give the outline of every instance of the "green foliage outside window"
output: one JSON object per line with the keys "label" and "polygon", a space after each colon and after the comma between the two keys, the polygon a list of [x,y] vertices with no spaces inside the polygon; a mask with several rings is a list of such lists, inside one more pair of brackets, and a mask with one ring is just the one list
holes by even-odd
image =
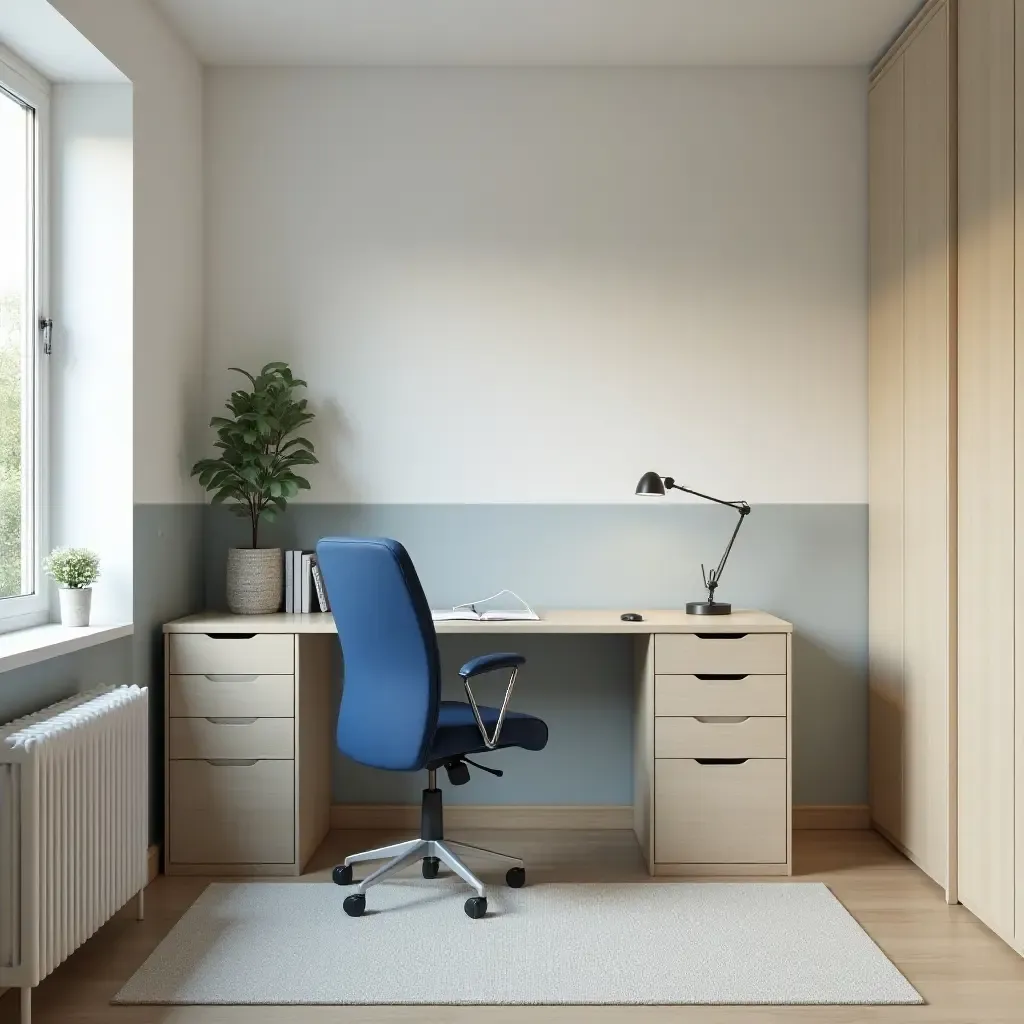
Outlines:
{"label": "green foliage outside window", "polygon": [[20,302],[16,296],[0,296],[0,597],[18,596],[22,591],[21,545],[22,541],[21,446],[21,329]]}

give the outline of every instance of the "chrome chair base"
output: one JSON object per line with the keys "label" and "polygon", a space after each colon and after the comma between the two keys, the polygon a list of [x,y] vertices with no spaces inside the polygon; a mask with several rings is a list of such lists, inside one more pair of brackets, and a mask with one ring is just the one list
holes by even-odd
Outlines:
{"label": "chrome chair base", "polygon": [[413,839],[408,841],[350,855],[344,860],[344,870],[357,863],[387,859],[387,863],[383,864],[355,886],[354,892],[363,895],[374,885],[417,861],[435,857],[475,890],[478,897],[486,897],[486,886],[468,867],[456,851],[461,851],[486,856],[504,861],[521,870],[525,867],[521,858],[467,844],[446,840]]}
{"label": "chrome chair base", "polygon": [[[440,862],[444,864],[477,893],[465,903],[465,912],[472,918],[484,917],[487,911],[486,886],[466,865],[458,853],[470,853],[503,861],[511,865],[506,874],[506,883],[513,888],[521,888],[526,880],[524,862],[518,857],[464,843],[444,839],[442,799],[441,791],[436,787],[436,768],[428,768],[428,788],[423,791],[420,838],[348,855],[343,864],[334,868],[332,878],[337,885],[356,887],[344,901],[344,910],[349,916],[360,917],[365,909],[365,894],[372,886],[418,861],[422,861],[423,878],[436,878]],[[356,885],[352,870],[354,864],[381,860],[387,861]]]}

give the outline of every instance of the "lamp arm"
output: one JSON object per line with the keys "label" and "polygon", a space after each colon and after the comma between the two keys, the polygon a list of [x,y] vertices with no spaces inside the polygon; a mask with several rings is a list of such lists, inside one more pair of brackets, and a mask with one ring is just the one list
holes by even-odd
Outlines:
{"label": "lamp arm", "polygon": [[638,494],[664,494],[666,489],[676,489],[710,502],[732,508],[738,513],[738,519],[717,567],[708,571],[702,563],[701,567],[704,584],[708,592],[708,601],[703,605],[696,602],[688,604],[687,613],[708,614],[728,612],[731,608],[730,604],[716,605],[714,595],[737,536],[744,520],[751,510],[750,504],[742,500],[731,501],[714,497],[677,483],[673,477],[659,475],[649,471],[642,477],[636,488]]}
{"label": "lamp arm", "polygon": [[750,506],[745,502],[732,503],[728,502],[720,502],[724,504],[728,504],[737,509],[739,516],[736,525],[725,550],[716,569],[711,572],[710,576],[705,576],[705,584],[709,589],[709,600],[713,602],[714,590],[718,585],[727,560],[739,531],[745,518],[750,512]]}
{"label": "lamp arm", "polygon": [[[674,479],[670,477],[666,477],[663,481],[666,487],[679,490],[707,500],[716,503],[737,509],[743,515],[749,513],[750,509],[749,505],[744,501],[728,501],[723,499],[719,499],[676,483]],[[741,509],[746,509],[746,512],[742,512]]]}

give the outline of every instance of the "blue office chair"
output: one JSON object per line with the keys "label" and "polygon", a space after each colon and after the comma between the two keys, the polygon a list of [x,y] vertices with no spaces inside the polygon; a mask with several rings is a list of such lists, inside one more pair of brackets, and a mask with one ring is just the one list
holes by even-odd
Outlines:
{"label": "blue office chair", "polygon": [[[507,710],[517,674],[526,659],[515,653],[496,653],[473,658],[459,670],[469,702],[441,701],[440,659],[431,613],[412,561],[402,545],[392,539],[324,538],[316,546],[317,557],[342,648],[344,681],[337,727],[337,748],[355,761],[388,771],[428,770],[428,787],[423,791],[420,838],[352,855],[334,869],[333,880],[340,885],[353,885],[353,863],[392,858],[360,882],[343,904],[347,914],[358,918],[365,910],[365,892],[374,884],[420,859],[424,878],[435,878],[441,861],[477,892],[464,906],[470,918],[482,918],[487,912],[486,888],[457,855],[459,850],[491,856],[513,864],[506,874],[507,885],[517,889],[526,883],[522,859],[443,839],[442,793],[436,786],[436,769],[444,767],[453,786],[469,782],[469,764],[499,776],[503,773],[470,761],[467,755],[516,746],[531,750],[543,750],[548,738],[547,725],[538,718]],[[500,708],[478,704],[469,682],[474,676],[500,669],[512,671]]]}

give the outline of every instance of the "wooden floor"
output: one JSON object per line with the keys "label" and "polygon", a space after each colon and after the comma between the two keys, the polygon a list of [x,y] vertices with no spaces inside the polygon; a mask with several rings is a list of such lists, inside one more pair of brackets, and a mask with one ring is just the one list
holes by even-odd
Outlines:
{"label": "wooden floor", "polygon": [[[34,1024],[236,1024],[358,1022],[417,1022],[421,1024],[535,1022],[731,1024],[740,1021],[888,1022],[962,1024],[970,1022],[1024,1023],[1024,962],[962,907],[947,907],[938,888],[873,832],[796,832],[794,881],[824,881],[927,1000],[928,1005],[916,1007],[113,1007],[108,1001],[205,887],[205,879],[159,877],[146,892],[146,921],[136,923],[130,906],[33,992]],[[648,880],[631,832],[466,833],[458,838],[524,855],[532,882],[555,881]],[[368,848],[398,838],[381,833],[335,832],[323,844],[303,881],[327,881],[331,865],[352,850]],[[0,1024],[18,1021],[18,992],[12,991],[0,998]],[[458,968],[447,960],[442,936],[433,952],[443,970]],[[452,905],[452,914],[462,914],[461,902]]]}

